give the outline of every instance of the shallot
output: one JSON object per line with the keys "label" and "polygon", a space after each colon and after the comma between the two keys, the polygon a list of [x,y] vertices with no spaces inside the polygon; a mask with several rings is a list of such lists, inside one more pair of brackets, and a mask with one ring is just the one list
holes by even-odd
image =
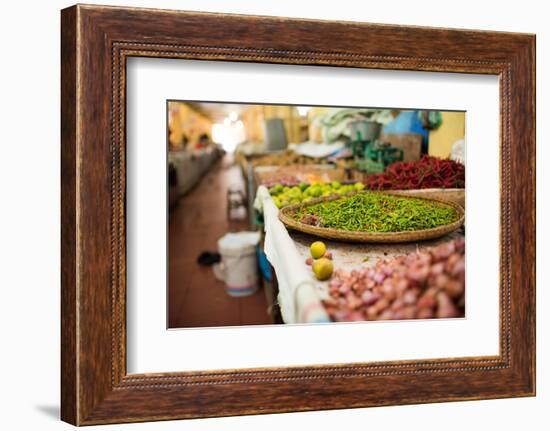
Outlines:
{"label": "shallot", "polygon": [[418,251],[408,255],[379,260],[373,268],[365,268],[349,271],[337,270],[329,284],[329,297],[322,301],[329,315],[334,321],[418,319],[463,317],[465,300],[465,238],[458,238],[435,247]]}

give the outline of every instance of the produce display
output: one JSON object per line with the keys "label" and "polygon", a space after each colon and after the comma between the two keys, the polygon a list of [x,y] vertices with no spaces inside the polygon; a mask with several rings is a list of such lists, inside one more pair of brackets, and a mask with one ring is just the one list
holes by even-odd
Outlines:
{"label": "produce display", "polygon": [[363,190],[366,186],[362,183],[348,184],[344,185],[338,181],[331,181],[333,182],[323,184],[315,182],[309,185],[304,182],[292,187],[286,186],[282,184],[277,184],[272,186],[269,191],[275,204],[278,208],[289,205],[303,202],[307,202],[315,198],[336,195],[344,195],[349,193]]}
{"label": "produce display", "polygon": [[386,168],[383,173],[377,174],[366,175],[363,181],[368,189],[373,190],[403,190],[433,188],[465,188],[465,168],[463,164],[447,159],[441,159],[436,157],[424,155],[419,161],[402,162],[398,162],[391,165]]}
{"label": "produce display", "polygon": [[251,162],[254,167],[261,166],[284,166],[297,164],[302,165],[323,163],[322,159],[307,157],[309,156],[300,155],[290,150],[281,153],[277,153],[266,155],[260,157],[254,158]]}
{"label": "produce display", "polygon": [[325,201],[299,208],[290,216],[295,220],[305,224],[341,230],[364,232],[398,232],[422,230],[449,224],[459,219],[459,214],[454,207],[433,201],[409,197],[404,197],[374,192],[362,192],[332,200]]}
{"label": "produce display", "polygon": [[[398,320],[465,317],[465,239],[461,237],[430,248],[425,246],[412,253],[378,260],[373,267],[364,254],[365,249],[357,250],[348,248],[340,258],[339,241],[397,243],[402,236],[404,242],[436,238],[428,233],[437,232],[442,236],[453,231],[465,215],[458,205],[447,203],[449,194],[462,192],[446,190],[429,191],[424,189],[465,189],[465,168],[463,164],[427,155],[416,161],[394,163],[384,169],[384,173],[356,176],[355,183],[347,183],[339,177],[327,177],[328,172],[343,171],[349,179],[349,172],[341,168],[327,169],[311,164],[319,161],[298,156],[292,153],[286,153],[282,159],[280,155],[266,156],[257,164],[280,166],[272,169],[265,167],[255,171],[256,182],[266,186],[276,206],[283,209],[278,214],[280,221],[293,230],[306,233],[314,238],[337,240],[330,252],[323,241],[312,239],[305,262],[311,269],[313,277],[328,289],[322,303],[332,321]],[[338,268],[339,263],[346,266],[357,261],[358,269],[351,270]],[[397,194],[386,193],[385,190],[415,190]],[[443,197],[428,198],[433,192],[439,192]],[[410,194],[427,194],[424,199]],[[414,249],[407,244],[405,250]],[[333,251],[338,260],[333,261]],[[369,262],[359,266],[360,261]]]}
{"label": "produce display", "polygon": [[289,187],[298,186],[303,181],[295,175],[283,172],[272,172],[274,173],[263,174],[260,179],[260,183],[265,186],[269,188],[273,187],[277,185],[285,186]]}
{"label": "produce display", "polygon": [[333,181],[339,181],[345,179],[345,171],[342,169],[337,169],[330,165],[291,165],[279,167],[263,167],[255,170],[255,174],[260,184],[270,187],[280,184],[284,186],[295,186],[301,183],[311,184],[314,183],[329,183]]}
{"label": "produce display", "polygon": [[332,321],[392,320],[464,317],[465,302],[465,242],[463,237],[435,247],[390,259],[380,259],[373,268],[363,268],[350,271],[336,270],[329,284],[329,297],[322,301]]}

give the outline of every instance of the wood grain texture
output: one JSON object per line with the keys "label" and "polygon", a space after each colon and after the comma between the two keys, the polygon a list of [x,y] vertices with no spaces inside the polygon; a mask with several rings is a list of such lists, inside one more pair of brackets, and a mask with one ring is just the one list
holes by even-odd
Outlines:
{"label": "wood grain texture", "polygon": [[72,8],[62,15],[61,28],[61,169],[61,251],[62,258],[61,273],[61,312],[62,316],[61,325],[61,417],[65,420],[72,423],[77,422],[77,408],[78,404],[77,383],[78,368],[77,351],[77,301],[76,234],[77,230],[76,223],[77,208],[76,201],[76,162],[77,146],[76,142],[77,106],[77,65],[77,24],[76,9]]}
{"label": "wood grain texture", "polygon": [[[535,42],[534,35],[350,23],[93,6],[76,6],[62,11],[62,393],[62,419],[76,425],[339,408],[533,395],[535,390],[535,188],[534,98]],[[448,358],[419,361],[329,365],[324,366],[126,375],[125,324],[126,271],[125,266],[125,135],[126,59],[133,56],[391,69],[494,74],[500,76],[501,134],[501,332],[500,356],[482,358]]]}

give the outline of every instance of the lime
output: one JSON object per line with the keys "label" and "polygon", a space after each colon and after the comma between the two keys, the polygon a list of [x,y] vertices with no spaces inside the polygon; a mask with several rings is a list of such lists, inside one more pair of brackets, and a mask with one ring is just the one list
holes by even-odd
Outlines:
{"label": "lime", "polygon": [[288,193],[289,196],[293,198],[297,198],[301,197],[302,193],[299,187],[295,186],[296,187],[291,188],[289,192]]}
{"label": "lime", "polygon": [[312,268],[315,275],[317,279],[322,281],[327,280],[330,278],[333,272],[333,265],[332,261],[327,258],[323,257],[318,259],[313,263]]}
{"label": "lime", "polygon": [[309,188],[310,192],[310,195],[314,197],[317,197],[321,196],[322,192],[322,191],[321,187],[317,186],[313,186]]}
{"label": "lime", "polygon": [[327,249],[325,244],[324,243],[320,241],[316,241],[311,244],[310,249],[311,256],[315,259],[318,259],[322,257],[325,253]]}

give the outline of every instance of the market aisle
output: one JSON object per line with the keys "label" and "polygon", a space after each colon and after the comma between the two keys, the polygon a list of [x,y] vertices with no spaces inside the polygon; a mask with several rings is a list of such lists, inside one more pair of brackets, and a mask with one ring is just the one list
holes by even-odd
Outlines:
{"label": "market aisle", "polygon": [[237,184],[244,189],[244,185],[238,165],[232,163],[232,156],[226,156],[221,161],[216,163],[196,187],[179,201],[178,205],[170,212],[169,221],[169,305],[169,327],[173,328],[265,324],[272,323],[267,311],[267,303],[263,289],[248,298],[234,298],[227,295],[224,290],[224,284],[215,278],[211,267],[202,267],[196,263],[197,256],[204,250],[217,250],[217,240],[227,232],[243,231],[249,229],[247,221],[228,221],[226,215],[226,191],[229,186]]}

